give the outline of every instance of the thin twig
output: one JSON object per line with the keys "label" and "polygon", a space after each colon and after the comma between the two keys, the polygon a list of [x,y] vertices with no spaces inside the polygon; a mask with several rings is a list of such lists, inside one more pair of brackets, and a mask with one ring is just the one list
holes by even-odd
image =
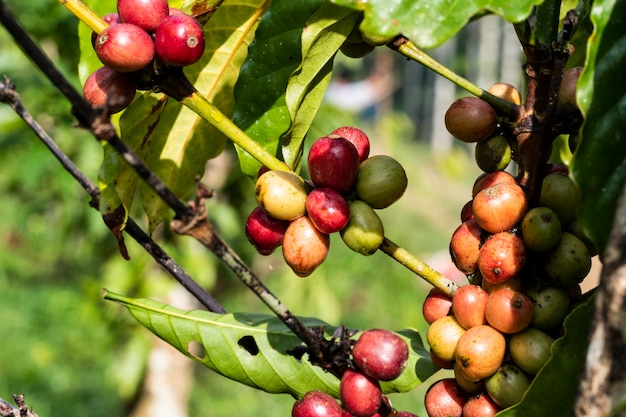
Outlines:
{"label": "thin twig", "polygon": [[25,402],[25,398],[23,394],[14,394],[13,398],[15,402],[18,407],[14,407],[6,401],[0,398],[0,417],[38,417],[38,415],[27,406]]}
{"label": "thin twig", "polygon": [[[85,190],[91,197],[90,206],[97,209],[99,205],[100,191],[64,153],[47,133],[34,119],[23,105],[19,96],[11,82],[6,79],[4,83],[0,82],[0,101],[8,104],[26,123],[63,166]],[[132,237],[173,277],[184,287],[203,305],[210,311],[218,313],[226,313],[226,311],[215,298],[208,293],[200,286],[155,242],[143,231],[133,219],[129,217],[125,230]]]}

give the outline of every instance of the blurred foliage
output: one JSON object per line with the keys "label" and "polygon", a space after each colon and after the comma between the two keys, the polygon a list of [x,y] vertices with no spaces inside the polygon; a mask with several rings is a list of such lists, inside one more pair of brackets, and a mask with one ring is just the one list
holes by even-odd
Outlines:
{"label": "blurred foliage", "polygon": [[[9,108],[0,105],[0,191],[3,195],[0,206],[0,330],[7,341],[0,352],[0,397],[8,399],[12,393],[23,393],[40,416],[127,415],[141,380],[152,335],[137,326],[121,307],[102,301],[102,287],[126,294],[160,299],[175,285],[143,250],[127,238],[131,262],[120,259],[115,242],[96,211],[88,207],[88,197]],[[240,173],[232,146],[208,169],[204,179],[218,192],[208,204],[211,218],[227,241],[297,315],[312,315],[333,324],[343,323],[352,328],[383,327],[396,330],[412,326],[423,332],[427,328],[421,316],[421,303],[429,287],[382,252],[366,258],[349,251],[335,235],[327,261],[309,279],[296,278],[284,265],[279,251],[268,257],[258,257],[243,235],[243,221],[254,205],[251,181]],[[469,195],[471,181],[478,173],[466,149],[461,147],[446,155],[433,155],[427,146],[405,139],[415,137],[415,126],[402,112],[389,112],[366,118],[323,106],[310,130],[307,143],[341,125],[358,125],[371,135],[373,152],[395,155],[406,168],[411,188],[397,204],[380,212],[389,237],[413,253],[446,267],[448,237],[458,223],[458,211]],[[95,180],[102,155],[101,146],[85,132],[75,128],[68,104],[17,48],[4,30],[0,31],[0,74],[6,74],[17,86],[25,105],[56,141],[89,177]],[[266,414],[288,415],[293,401],[289,396],[270,396],[198,368],[189,415],[256,416],[261,406]],[[155,231],[155,237],[183,267],[232,311],[268,312],[264,306],[195,241],[174,236],[162,226]],[[76,72],[78,53],[75,18],[62,7],[51,7],[49,1],[37,0],[28,2],[9,1],[9,7],[76,87],[80,86]],[[422,400],[419,393],[394,397],[394,405],[419,412]]]}

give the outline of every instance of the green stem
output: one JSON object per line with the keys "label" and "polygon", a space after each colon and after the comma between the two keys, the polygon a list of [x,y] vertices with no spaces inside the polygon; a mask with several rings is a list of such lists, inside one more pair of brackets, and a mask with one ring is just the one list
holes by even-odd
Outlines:
{"label": "green stem", "polygon": [[458,288],[457,284],[419,259],[387,238],[385,238],[380,248],[381,251],[388,255],[435,287],[441,290],[447,295],[452,297]]}
{"label": "green stem", "polygon": [[89,7],[79,0],[59,0],[59,2],[72,12],[75,16],[92,29],[95,33],[100,34],[108,25],[102,18],[92,11]]}
{"label": "green stem", "polygon": [[513,120],[517,119],[520,109],[520,107],[506,100],[500,98],[492,94],[456,73],[427,54],[406,38],[400,36],[387,46],[397,51],[404,56],[419,63],[452,82],[469,93],[486,101],[498,111],[508,116]]}
{"label": "green stem", "polygon": [[552,44],[557,37],[559,23],[560,21],[560,10],[561,0],[547,0],[536,7],[535,25],[533,29],[534,35],[535,45],[551,50]]}

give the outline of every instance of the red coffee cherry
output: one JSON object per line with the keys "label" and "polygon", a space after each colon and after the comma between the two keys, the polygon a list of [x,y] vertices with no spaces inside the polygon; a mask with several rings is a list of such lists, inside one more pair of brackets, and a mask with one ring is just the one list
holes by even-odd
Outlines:
{"label": "red coffee cherry", "polygon": [[117,72],[105,66],[98,69],[91,74],[87,79],[83,87],[83,96],[93,107],[107,106],[108,112],[112,114],[122,111],[131,103],[136,93],[136,83],[133,77],[129,74]]}
{"label": "red coffee cherry", "polygon": [[155,40],[156,54],[162,62],[172,66],[180,67],[190,65],[198,61],[201,57],[205,48],[205,41],[203,29],[196,19],[191,16],[184,14],[175,14],[167,17],[160,23],[156,30]]}
{"label": "red coffee cherry", "polygon": [[373,378],[380,381],[389,381],[398,377],[403,371],[407,361],[409,352],[406,342],[398,335],[390,331],[382,329],[373,329],[363,332],[355,344],[352,352],[354,361],[360,371]]}
{"label": "red coffee cherry", "polygon": [[117,10],[122,22],[129,23],[136,25],[148,32],[154,32],[161,21],[169,15],[169,8],[167,0],[117,0]]}
{"label": "red coffee cherry", "polygon": [[97,36],[94,47],[98,57],[104,65],[118,72],[133,72],[141,69],[147,66],[154,58],[154,42],[148,33],[136,25],[125,23],[118,23],[107,27]]}

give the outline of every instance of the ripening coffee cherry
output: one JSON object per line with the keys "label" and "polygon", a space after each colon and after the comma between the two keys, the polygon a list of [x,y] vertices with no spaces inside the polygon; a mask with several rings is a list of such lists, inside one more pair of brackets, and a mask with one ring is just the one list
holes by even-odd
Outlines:
{"label": "ripening coffee cherry", "polygon": [[388,207],[399,199],[404,193],[408,184],[406,173],[402,166],[398,161],[391,157],[386,155],[376,155],[366,159],[359,165],[355,188],[357,197],[375,209],[382,209]]}
{"label": "ripening coffee cherry", "polygon": [[156,56],[163,62],[168,65],[176,67],[181,67],[190,65],[198,61],[203,55],[205,48],[205,40],[203,28],[194,17],[184,14],[175,14],[169,16],[161,21],[156,30],[155,37]]}
{"label": "ripening coffee cherry", "polygon": [[272,217],[276,219],[291,221],[305,214],[305,206],[307,195],[307,191],[303,182],[298,176],[290,172],[272,170],[264,173],[258,177],[255,186],[255,197],[258,204]]}
{"label": "ripening coffee cherry", "polygon": [[526,294],[533,302],[534,309],[533,318],[530,325],[535,328],[545,331],[549,331],[562,324],[569,311],[570,303],[570,298],[568,293],[568,289],[552,286],[548,286],[540,289],[532,288],[525,291]]}
{"label": "ripening coffee cherry", "polygon": [[384,228],[381,219],[374,210],[365,202],[359,200],[355,200],[349,203],[350,213],[350,218],[347,225],[340,231],[340,235],[344,243],[352,250],[363,255],[368,256],[376,252],[384,240]]}
{"label": "ripening coffee cherry", "polygon": [[485,393],[480,393],[480,394],[469,399],[463,407],[463,417],[493,417],[502,409]]}
{"label": "ripening coffee cherry", "polygon": [[476,97],[463,97],[453,102],[446,112],[444,121],[447,129],[452,136],[464,142],[478,142],[488,139],[494,132],[497,126],[497,115],[494,109],[487,102]]}
{"label": "ripening coffee cherry", "polygon": [[496,233],[509,230],[519,223],[528,210],[528,199],[523,189],[518,184],[504,183],[498,183],[481,191],[473,198],[472,209],[476,222],[485,230],[490,233]]}
{"label": "ripening coffee cherry", "polygon": [[560,241],[554,248],[547,252],[547,256],[543,263],[543,268],[552,282],[561,287],[566,287],[580,283],[587,275],[591,268],[591,258],[588,250],[585,244],[578,238],[572,234],[567,232],[563,232]]}
{"label": "ripening coffee cherry", "polygon": [[502,82],[498,82],[489,87],[488,92],[498,97],[508,101],[516,105],[520,105],[522,101],[522,97],[518,89],[511,84]]}
{"label": "ripening coffee cherry", "polygon": [[473,186],[472,193],[472,198],[476,196],[479,192],[486,188],[490,187],[499,183],[504,182],[512,184],[517,184],[516,180],[512,175],[505,171],[497,171],[490,173],[484,173],[478,176],[475,181]]}
{"label": "ripening coffee cherry", "polygon": [[353,144],[348,140],[342,137],[332,136],[326,136],[318,139],[313,143],[309,151],[308,158],[308,169],[311,180],[317,187],[329,187],[343,194],[352,191],[354,183],[356,179],[360,162],[357,150]]}
{"label": "ripening coffee cherry", "polygon": [[97,36],[94,47],[98,57],[104,65],[118,72],[133,72],[141,69],[145,67],[153,60],[155,51],[153,40],[147,32],[135,25],[127,23],[118,23],[107,27]]}
{"label": "ripening coffee cherry", "polygon": [[339,403],[331,395],[321,391],[313,390],[306,393],[301,399],[296,401],[293,406],[291,416],[294,417],[342,417],[342,409]]}
{"label": "ripening coffee cherry", "polygon": [[91,74],[87,79],[83,87],[83,96],[85,100],[95,107],[107,106],[108,112],[111,114],[117,113],[125,109],[131,103],[135,96],[137,86],[135,80],[130,74],[117,72],[105,66],[98,69]]}
{"label": "ripening coffee cherry", "polygon": [[449,315],[451,311],[452,299],[442,291],[434,286],[429,292],[422,304],[422,313],[425,320],[428,324],[432,324],[436,319]]}
{"label": "ripening coffee cherry", "polygon": [[[107,13],[109,14],[105,14],[102,18],[108,25],[112,25],[114,24],[121,23],[121,19],[117,13]],[[92,46],[95,47],[95,42],[97,38],[98,34],[96,32],[92,32],[91,39]]]}
{"label": "ripening coffee cherry", "polygon": [[382,401],[382,393],[378,382],[370,377],[360,372],[348,368],[344,373],[340,381],[339,392],[341,402],[344,408],[356,417],[372,417],[378,410]]}
{"label": "ripening coffee cherry", "polygon": [[349,205],[343,196],[335,190],[325,187],[318,187],[309,192],[305,203],[306,211],[310,219],[317,228],[323,233],[329,234],[339,231],[345,227],[349,220],[350,214]]}
{"label": "ripening coffee cherry", "polygon": [[518,367],[512,364],[505,364],[493,375],[485,381],[486,390],[488,394],[497,405],[503,408],[507,408],[520,402],[524,394],[530,385],[530,381],[527,375]]}
{"label": "ripening coffee cherry", "polygon": [[424,406],[429,417],[461,417],[463,407],[467,400],[466,395],[456,382],[454,378],[446,378],[433,383],[427,390],[424,400]]}
{"label": "ripening coffee cherry", "polygon": [[528,249],[537,252],[544,252],[554,247],[560,240],[562,230],[560,220],[554,211],[547,207],[534,207],[525,214],[521,222],[522,237]]}
{"label": "ripening coffee cherry", "polygon": [[273,253],[275,249],[281,245],[286,230],[290,223],[288,221],[275,219],[270,216],[262,208],[257,206],[252,211],[247,218],[244,229],[247,237],[260,255],[268,255]]}
{"label": "ripening coffee cherry", "polygon": [[122,22],[136,25],[148,32],[154,32],[161,21],[169,15],[169,8],[167,0],[117,0],[117,10]]}
{"label": "ripening coffee cherry", "polygon": [[469,284],[460,287],[455,293],[452,302],[452,310],[454,315],[462,326],[467,329],[477,326],[486,324],[485,312],[485,308],[489,295],[481,286]]}
{"label": "ripening coffee cherry", "polygon": [[338,128],[334,130],[331,134],[345,138],[353,144],[357,150],[359,157],[360,162],[362,162],[368,158],[370,150],[370,143],[369,138],[366,133],[362,130],[355,127],[349,126],[344,126]]}
{"label": "ripening coffee cherry", "polygon": [[297,275],[304,278],[312,274],[317,267],[323,263],[328,253],[330,242],[329,235],[320,232],[314,225],[307,216],[302,216],[290,222],[286,230],[283,238],[282,249],[284,259],[287,264],[293,271]]}
{"label": "ripening coffee cherry", "polygon": [[427,331],[427,341],[434,355],[444,361],[455,361],[455,351],[458,341],[462,334],[466,331],[454,316],[450,315],[438,319],[431,324]]}
{"label": "ripening coffee cherry", "polygon": [[475,147],[474,157],[477,165],[483,172],[492,172],[505,170],[511,160],[512,154],[508,139],[501,135],[495,135],[484,141],[478,142]]}
{"label": "ripening coffee cherry", "polygon": [[474,218],[465,222],[458,226],[452,235],[450,243],[450,251],[453,262],[457,268],[466,275],[472,274],[478,270],[478,261],[482,239],[483,231]]}
{"label": "ripening coffee cherry", "polygon": [[507,334],[511,334],[519,332],[528,327],[532,321],[534,312],[534,308],[532,300],[522,292],[514,290],[510,288],[503,288],[490,294],[485,310],[485,314],[488,324],[500,332]]}
{"label": "ripening coffee cherry", "polygon": [[526,248],[522,238],[508,232],[501,232],[490,236],[481,247],[477,263],[480,272],[483,280],[491,284],[496,284],[507,281],[520,273],[526,261]]}
{"label": "ripening coffee cherry", "polygon": [[464,376],[460,369],[458,365],[455,360],[453,365],[453,369],[454,377],[457,383],[462,390],[467,394],[471,396],[479,393],[484,391],[484,380],[471,381]]}
{"label": "ripening coffee cherry", "polygon": [[557,173],[548,174],[543,180],[539,201],[539,205],[548,207],[556,213],[562,225],[566,225],[575,219],[577,210],[580,203],[581,197],[579,188],[570,177]]}
{"label": "ripening coffee cherry", "polygon": [[462,334],[457,343],[455,355],[456,364],[463,375],[470,381],[475,382],[493,375],[500,367],[504,358],[506,347],[506,341],[501,332],[488,325],[480,325],[471,328]]}
{"label": "ripening coffee cherry", "polygon": [[578,108],[576,97],[577,85],[583,67],[577,66],[579,67],[573,67],[563,72],[563,76],[559,90],[557,104],[557,109],[566,111],[570,111]]}
{"label": "ripening coffee cherry", "polygon": [[554,340],[551,336],[544,332],[535,328],[529,327],[521,332],[514,334],[510,337],[508,346],[511,357],[517,366],[525,372],[532,375],[536,375],[539,371],[551,357],[551,347]]}
{"label": "ripening coffee cherry", "polygon": [[390,381],[400,376],[406,365],[409,353],[407,344],[401,337],[390,331],[382,329],[373,329],[363,332],[355,344],[352,351],[353,359],[358,369],[362,372],[376,380],[381,381]]}

